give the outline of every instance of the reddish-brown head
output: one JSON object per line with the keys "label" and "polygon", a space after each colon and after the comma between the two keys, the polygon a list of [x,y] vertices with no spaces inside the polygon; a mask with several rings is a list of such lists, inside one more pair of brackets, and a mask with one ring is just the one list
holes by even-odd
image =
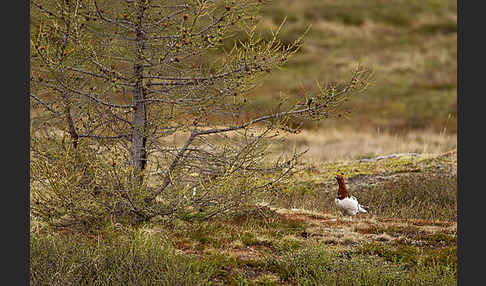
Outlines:
{"label": "reddish-brown head", "polygon": [[344,178],[342,174],[339,174],[335,177],[337,181],[339,186],[338,191],[338,197],[339,199],[343,199],[347,197],[349,197],[349,195],[346,188],[344,181]]}

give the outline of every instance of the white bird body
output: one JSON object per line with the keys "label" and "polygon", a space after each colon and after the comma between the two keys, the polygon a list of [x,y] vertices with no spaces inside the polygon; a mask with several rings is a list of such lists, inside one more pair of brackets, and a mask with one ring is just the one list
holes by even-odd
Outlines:
{"label": "white bird body", "polygon": [[349,216],[351,220],[352,217],[359,213],[367,213],[367,210],[360,205],[355,197],[349,194],[345,185],[343,176],[339,174],[335,177],[338,182],[339,186],[338,195],[335,199],[335,203],[337,208],[344,216]]}
{"label": "white bird body", "polygon": [[354,196],[350,196],[343,199],[336,198],[335,201],[336,206],[339,211],[345,216],[354,216],[359,213],[367,213],[367,211],[359,204],[357,200]]}

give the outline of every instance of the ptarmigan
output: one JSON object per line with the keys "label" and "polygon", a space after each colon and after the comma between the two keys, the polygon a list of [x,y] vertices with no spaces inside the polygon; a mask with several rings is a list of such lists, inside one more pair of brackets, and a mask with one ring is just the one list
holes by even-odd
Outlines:
{"label": "ptarmigan", "polygon": [[338,195],[335,200],[336,208],[345,216],[349,216],[351,221],[353,216],[354,216],[358,213],[367,213],[367,211],[360,205],[355,197],[349,195],[342,175],[340,173],[335,177],[337,181],[339,186]]}

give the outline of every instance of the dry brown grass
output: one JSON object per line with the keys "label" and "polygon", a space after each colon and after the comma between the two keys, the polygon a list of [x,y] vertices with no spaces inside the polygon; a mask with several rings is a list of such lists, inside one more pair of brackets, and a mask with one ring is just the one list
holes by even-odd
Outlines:
{"label": "dry brown grass", "polygon": [[[306,231],[309,238],[315,242],[322,242],[328,244],[331,249],[338,250],[350,249],[350,247],[365,243],[390,243],[394,241],[405,243],[412,245],[421,244],[422,246],[429,245],[435,245],[433,239],[435,234],[445,234],[453,240],[457,231],[457,223],[453,221],[443,221],[416,219],[404,219],[388,218],[384,219],[367,214],[355,217],[352,221],[344,220],[340,216],[335,213],[326,213],[310,212],[305,210],[274,209],[276,212],[291,220],[297,220],[307,225]],[[455,244],[451,239],[448,244]],[[320,216],[316,219],[316,213]]]}
{"label": "dry brown grass", "polygon": [[[414,130],[402,133],[394,133],[385,131],[365,129],[329,127],[325,128],[305,130],[297,134],[286,134],[287,143],[283,145],[277,143],[272,146],[276,156],[281,151],[287,152],[297,148],[298,151],[308,150],[303,157],[303,161],[307,163],[314,163],[343,160],[350,160],[376,157],[389,154],[402,153],[416,153],[424,155],[436,155],[453,150],[457,150],[457,134],[453,133],[439,132],[432,130]],[[182,145],[190,134],[187,133],[177,133],[161,140],[167,144]]]}
{"label": "dry brown grass", "polygon": [[289,147],[295,147],[299,150],[310,149],[304,156],[304,160],[310,163],[316,163],[325,161],[348,160],[367,158],[371,158],[384,155],[398,153],[440,154],[457,148],[457,134],[445,134],[427,130],[417,131],[411,131],[405,134],[394,134],[377,130],[371,131],[359,131],[351,129],[326,128],[318,130],[306,130],[296,135],[289,135]]}

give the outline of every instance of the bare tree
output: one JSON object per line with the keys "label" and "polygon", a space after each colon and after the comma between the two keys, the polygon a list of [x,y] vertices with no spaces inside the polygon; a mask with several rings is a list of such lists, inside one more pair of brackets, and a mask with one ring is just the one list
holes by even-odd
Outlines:
{"label": "bare tree", "polygon": [[[83,151],[99,154],[85,159],[103,162],[104,172],[93,171],[76,181],[82,188],[101,191],[125,203],[140,221],[175,214],[205,218],[232,210],[254,201],[291,173],[299,156],[296,152],[268,162],[269,145],[286,132],[299,132],[286,123],[304,119],[319,120],[336,115],[342,99],[367,86],[369,71],[358,67],[347,82],[320,87],[317,92],[296,103],[279,101],[268,114],[251,116],[249,91],[266,75],[284,65],[303,45],[303,35],[289,45],[278,40],[281,25],[267,41],[256,34],[256,14],[263,1],[183,0],[108,1],[96,0],[31,0],[31,94],[32,110],[38,111],[32,119],[33,136],[40,130],[62,130],[71,140],[70,152],[79,152],[80,144],[85,144]],[[222,55],[215,52],[237,31],[246,31],[246,39],[234,43],[233,47]],[[45,160],[48,152],[41,143],[32,145],[32,160]],[[34,196],[39,205],[48,205],[48,201],[60,196],[52,195]],[[37,170],[32,177],[33,186],[45,179],[46,174]],[[54,132],[43,132],[54,143],[61,134]],[[33,194],[47,192],[41,188],[33,188]],[[106,171],[116,165],[119,171]],[[105,184],[115,178],[118,183]],[[108,210],[115,207],[103,203]],[[67,214],[59,210],[59,216]]]}

